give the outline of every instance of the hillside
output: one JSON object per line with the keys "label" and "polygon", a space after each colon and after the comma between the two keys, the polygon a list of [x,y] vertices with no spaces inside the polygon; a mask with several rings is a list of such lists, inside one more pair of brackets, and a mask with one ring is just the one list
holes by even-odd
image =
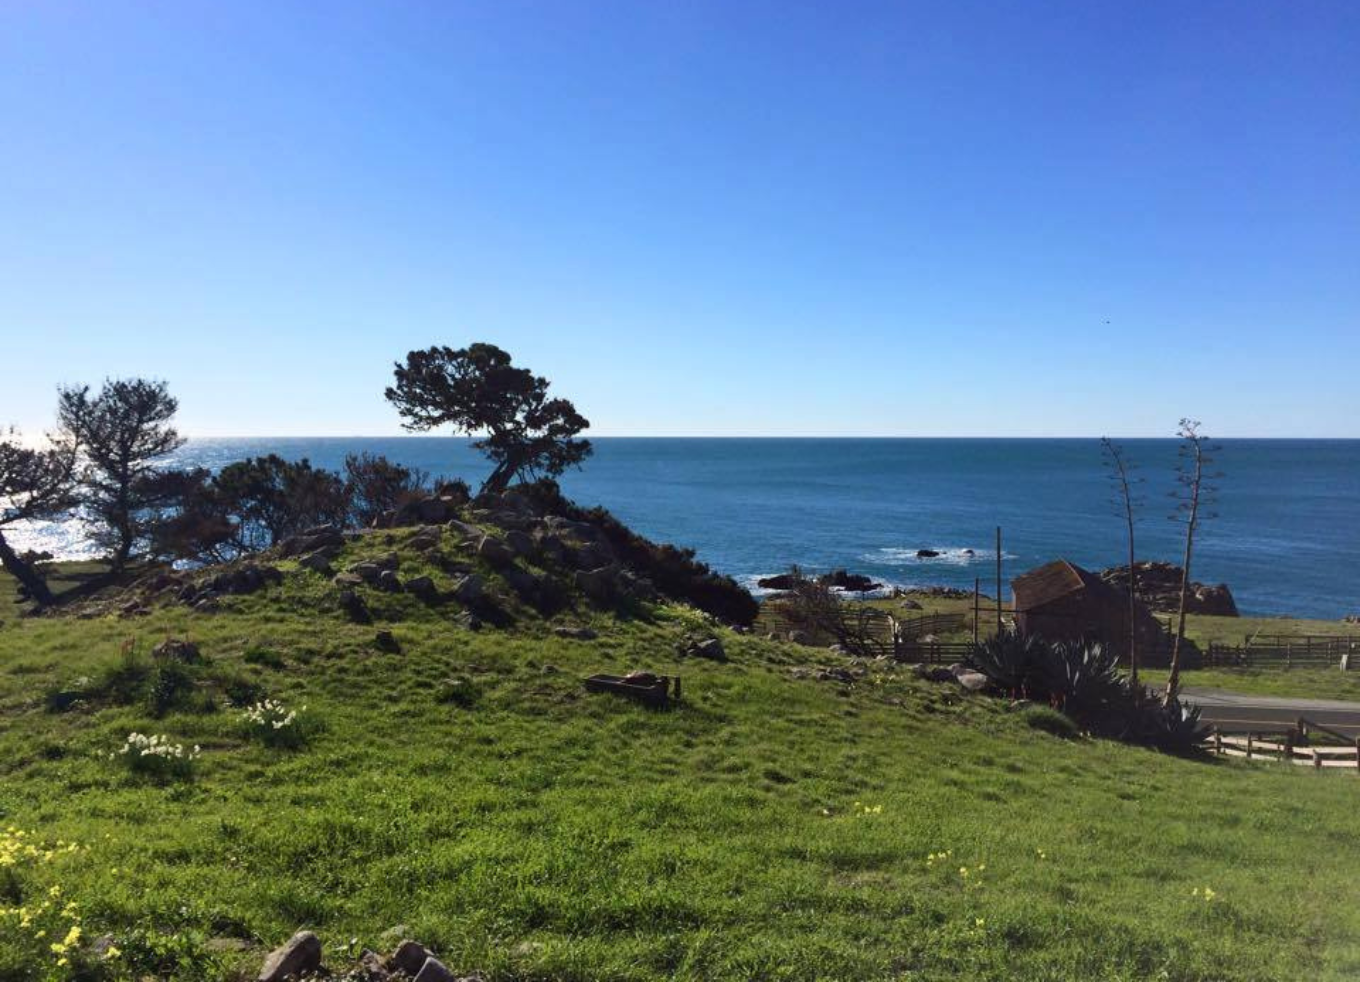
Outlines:
{"label": "hillside", "polygon": [[[868,663],[735,631],[638,583],[592,601],[561,559],[530,550],[509,561],[467,529],[445,524],[438,536],[411,527],[348,537],[326,560],[336,575],[364,561],[395,572],[409,589],[392,593],[366,572],[340,584],[291,558],[266,557],[281,573],[247,594],[222,593],[200,608],[181,584],[98,597],[77,615],[20,619],[6,601],[0,629],[0,828],[25,831],[54,857],[26,864],[6,832],[15,865],[0,880],[0,914],[53,894],[76,904],[86,938],[111,933],[120,957],[100,961],[100,972],[142,974],[155,964],[174,978],[252,978],[268,950],[304,926],[321,935],[332,967],[410,936],[429,944],[452,968],[492,979],[1342,979],[1360,971],[1354,775],[1180,759],[1108,742],[1050,735],[1051,716],[918,679],[906,666]],[[634,669],[682,676],[683,702],[663,713],[582,689],[583,675]],[[161,780],[129,773],[116,754],[132,730],[202,749],[186,775]],[[306,739],[297,747],[262,745],[241,723],[242,706],[269,697],[304,712]],[[56,959],[35,968],[31,934],[13,913],[0,918],[0,979],[43,978]],[[201,657],[152,659],[151,648],[170,637],[194,643]],[[507,541],[513,516],[461,515]],[[716,637],[726,661],[683,654],[690,642]],[[363,602],[374,623],[356,623],[340,599],[344,589]],[[408,587],[428,576],[424,600]]]}

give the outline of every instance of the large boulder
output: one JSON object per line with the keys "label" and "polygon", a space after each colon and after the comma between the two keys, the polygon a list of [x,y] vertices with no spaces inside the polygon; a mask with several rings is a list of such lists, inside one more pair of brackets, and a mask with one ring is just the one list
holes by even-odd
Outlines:
{"label": "large boulder", "polygon": [[881,589],[883,585],[862,574],[852,574],[844,569],[837,569],[818,578],[819,583],[848,592],[866,592]]}
{"label": "large boulder", "polygon": [[246,564],[234,569],[225,570],[215,575],[208,581],[207,588],[218,594],[228,594],[241,595],[253,593],[267,586],[282,583],[283,575],[277,568],[265,565]]}
{"label": "large boulder", "polygon": [[458,602],[466,606],[474,605],[481,600],[484,594],[484,579],[479,575],[474,573],[464,577],[455,584],[453,593]]}
{"label": "large boulder", "polygon": [[617,565],[608,565],[590,570],[579,570],[575,573],[574,580],[576,587],[588,598],[598,604],[607,604],[615,600],[618,594],[618,581],[620,569]]}
{"label": "large boulder", "polygon": [[372,615],[364,600],[352,589],[341,589],[338,595],[338,603],[341,609],[352,622],[359,624],[372,624]]}
{"label": "large boulder", "polygon": [[428,576],[418,576],[407,581],[404,585],[405,590],[422,601],[428,603],[436,601],[439,596],[439,592],[433,580]]}
{"label": "large boulder", "polygon": [[322,946],[318,937],[310,931],[299,931],[285,944],[270,954],[261,969],[257,982],[281,982],[298,979],[317,972],[321,968]]}
{"label": "large boulder", "polygon": [[[1183,569],[1173,563],[1144,561],[1134,565],[1135,594],[1152,610],[1162,612],[1174,612],[1178,610]],[[1188,586],[1186,604],[1187,613],[1234,617],[1240,616],[1234,598],[1227,584],[1209,585],[1192,581]],[[1129,580],[1129,566],[1121,566],[1103,570],[1100,574],[1101,579],[1122,591],[1127,591]]]}
{"label": "large boulder", "polygon": [[280,543],[279,554],[284,558],[321,551],[328,552],[331,559],[342,550],[345,544],[345,539],[340,529],[333,525],[322,525],[287,538]]}
{"label": "large boulder", "polygon": [[496,536],[486,535],[479,541],[477,548],[477,555],[492,566],[498,568],[509,566],[516,559],[516,552],[502,539]]}

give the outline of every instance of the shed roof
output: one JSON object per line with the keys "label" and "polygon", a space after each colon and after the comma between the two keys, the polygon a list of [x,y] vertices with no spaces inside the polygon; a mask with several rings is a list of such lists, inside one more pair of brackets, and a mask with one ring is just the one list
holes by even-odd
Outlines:
{"label": "shed roof", "polygon": [[1110,589],[1098,576],[1065,559],[1059,559],[1023,574],[1012,581],[1015,609],[1020,612],[1037,608],[1081,590],[1088,590],[1094,597],[1104,594]]}

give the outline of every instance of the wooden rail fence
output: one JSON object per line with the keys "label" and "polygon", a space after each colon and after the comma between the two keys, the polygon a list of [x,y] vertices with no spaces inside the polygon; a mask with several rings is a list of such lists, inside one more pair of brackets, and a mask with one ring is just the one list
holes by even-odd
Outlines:
{"label": "wooden rail fence", "polygon": [[[1316,768],[1347,768],[1360,774],[1360,737],[1353,738],[1322,725],[1300,718],[1295,728],[1280,734],[1225,735],[1215,729],[1209,739],[1201,746],[1219,756],[1238,757],[1251,761],[1278,761]],[[1320,745],[1310,742],[1313,733],[1319,733],[1341,741],[1342,745]]]}
{"label": "wooden rail fence", "polygon": [[1348,664],[1360,665],[1360,638],[1316,635],[1286,636],[1277,635],[1259,636],[1247,638],[1240,646],[1211,641],[1204,653],[1204,664],[1208,667],[1301,667],[1340,666],[1344,658]]}

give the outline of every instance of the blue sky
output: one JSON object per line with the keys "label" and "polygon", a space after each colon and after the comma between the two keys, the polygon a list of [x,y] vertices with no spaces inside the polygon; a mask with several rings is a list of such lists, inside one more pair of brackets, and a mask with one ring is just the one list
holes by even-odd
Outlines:
{"label": "blue sky", "polygon": [[136,374],[169,379],[189,434],[392,434],[400,427],[381,395],[394,361],[412,347],[492,340],[550,379],[606,434],[1169,435],[1187,413],[1221,436],[1360,436],[1360,4],[1347,0],[803,3],[538,1],[404,3],[10,0],[0,10],[0,423],[47,424],[57,384]]}

